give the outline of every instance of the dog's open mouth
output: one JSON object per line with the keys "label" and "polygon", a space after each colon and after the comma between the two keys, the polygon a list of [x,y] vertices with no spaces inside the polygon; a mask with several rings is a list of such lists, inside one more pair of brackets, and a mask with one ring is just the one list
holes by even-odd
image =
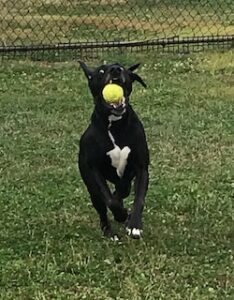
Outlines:
{"label": "dog's open mouth", "polygon": [[117,101],[119,102],[114,101],[116,102],[109,102],[109,105],[115,109],[116,109],[123,106],[124,108],[125,104],[125,98],[124,97],[121,99]]}
{"label": "dog's open mouth", "polygon": [[123,99],[118,102],[110,103],[108,103],[109,108],[111,109],[111,113],[115,115],[119,116],[125,113],[126,109],[125,99],[123,96]]}

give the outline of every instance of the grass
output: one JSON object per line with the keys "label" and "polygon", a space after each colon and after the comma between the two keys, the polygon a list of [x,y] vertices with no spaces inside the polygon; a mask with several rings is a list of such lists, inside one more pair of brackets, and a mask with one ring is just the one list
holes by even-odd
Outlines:
{"label": "grass", "polygon": [[[102,57],[92,65],[98,64],[102,61],[120,61],[128,65],[140,61],[144,62],[139,72],[146,81],[149,87],[145,90],[136,84],[132,97],[132,103],[144,123],[151,154],[150,183],[144,214],[144,240],[138,241],[129,239],[121,226],[115,225],[122,238],[120,243],[114,243],[101,237],[97,215],[90,203],[88,195],[77,170],[77,145],[81,134],[88,124],[93,105],[84,76],[76,63],[54,63],[22,61],[3,62],[0,67],[0,212],[0,299],[86,299],[90,300],[127,299],[162,299],[221,300],[234,299],[234,262],[233,258],[234,244],[233,206],[234,186],[233,158],[234,52],[211,53],[188,56],[156,56],[154,52],[146,57],[141,54]],[[127,206],[131,205],[132,198],[127,200]]]}
{"label": "grass", "polygon": [[215,35],[229,35],[233,34],[234,30],[233,18],[234,6],[233,2],[225,3],[222,1],[206,0],[198,3],[194,1],[177,1],[165,0],[162,2],[149,1],[148,5],[143,1],[115,1],[101,0],[88,2],[86,1],[62,1],[58,0],[54,1],[49,0],[23,1],[13,0],[9,1],[3,0],[0,4],[0,20],[2,24],[0,31],[2,45],[49,44],[47,43],[70,42],[86,42],[99,41],[142,40],[176,36],[185,37]]}

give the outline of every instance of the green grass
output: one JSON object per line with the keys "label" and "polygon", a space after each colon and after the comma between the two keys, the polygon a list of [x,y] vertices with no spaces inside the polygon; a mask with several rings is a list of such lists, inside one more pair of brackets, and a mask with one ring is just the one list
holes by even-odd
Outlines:
{"label": "green grass", "polygon": [[[120,243],[114,243],[101,237],[97,215],[90,203],[88,195],[77,170],[77,144],[82,133],[88,124],[93,105],[84,76],[76,63],[40,63],[8,61],[0,65],[0,237],[0,299],[96,299],[137,299],[230,300],[234,300],[234,265],[233,254],[234,236],[233,207],[234,185],[233,157],[234,149],[233,139],[234,75],[234,52],[173,57],[137,54],[102,58],[108,61],[120,61],[128,65],[139,61],[143,63],[139,72],[148,84],[146,91],[136,84],[132,97],[132,103],[144,123],[151,155],[150,174],[150,184],[144,212],[144,240],[136,241],[128,238],[121,226],[115,223],[115,228],[122,238]],[[127,201],[127,206],[131,206],[132,196]],[[101,59],[92,64],[101,64]]]}

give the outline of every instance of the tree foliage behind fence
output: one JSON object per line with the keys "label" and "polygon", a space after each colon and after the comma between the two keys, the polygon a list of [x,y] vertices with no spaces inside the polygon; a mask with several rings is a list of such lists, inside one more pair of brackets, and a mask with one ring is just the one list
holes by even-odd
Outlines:
{"label": "tree foliage behind fence", "polygon": [[171,46],[174,50],[178,44],[191,45],[209,43],[222,43],[233,44],[234,36],[234,0],[228,0],[127,0],[4,0],[0,0],[0,33],[1,41],[0,52],[39,50],[44,49],[88,49],[112,47],[135,47],[145,45],[162,49],[166,46]]}

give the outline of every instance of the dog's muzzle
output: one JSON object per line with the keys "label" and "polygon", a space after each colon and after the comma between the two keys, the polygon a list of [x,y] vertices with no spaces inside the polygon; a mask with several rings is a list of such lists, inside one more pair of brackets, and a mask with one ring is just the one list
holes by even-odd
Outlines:
{"label": "dog's muzzle", "polygon": [[124,69],[121,67],[117,65],[114,65],[110,67],[110,68],[107,72],[105,83],[106,84],[111,83],[115,83],[120,85],[124,88],[123,86],[126,81],[124,74]]}
{"label": "dog's muzzle", "polygon": [[[126,81],[124,74],[124,69],[121,67],[117,65],[113,65],[108,71],[106,76],[105,83],[106,84],[112,84],[112,83],[120,85],[124,90],[124,85]],[[125,97],[124,97],[117,103],[111,103],[107,104],[109,105],[111,109],[111,113],[115,115],[119,116],[125,113],[126,109],[126,104]]]}

